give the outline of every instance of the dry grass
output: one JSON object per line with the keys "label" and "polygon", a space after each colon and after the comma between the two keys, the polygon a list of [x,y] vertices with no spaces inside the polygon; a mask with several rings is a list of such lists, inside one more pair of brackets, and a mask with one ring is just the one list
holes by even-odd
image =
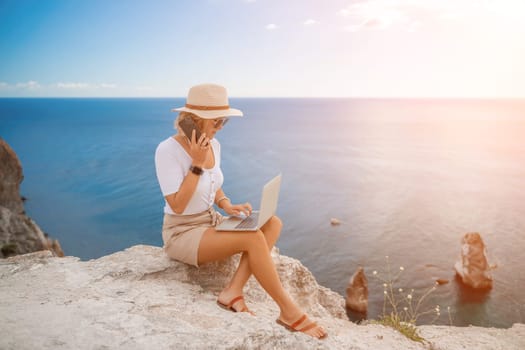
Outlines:
{"label": "dry grass", "polygon": [[388,256],[386,258],[386,272],[383,274],[374,271],[373,276],[383,282],[384,294],[383,312],[378,321],[372,321],[375,323],[384,325],[395,329],[408,338],[417,342],[427,342],[424,338],[419,335],[417,324],[417,320],[424,315],[434,314],[435,316],[431,322],[432,325],[440,316],[440,305],[430,308],[424,309],[424,303],[427,298],[436,288],[437,283],[431,287],[418,298],[415,297],[415,291],[412,289],[408,294],[401,288],[395,287],[395,283],[399,280],[400,275],[405,271],[402,265],[394,276],[390,264]]}

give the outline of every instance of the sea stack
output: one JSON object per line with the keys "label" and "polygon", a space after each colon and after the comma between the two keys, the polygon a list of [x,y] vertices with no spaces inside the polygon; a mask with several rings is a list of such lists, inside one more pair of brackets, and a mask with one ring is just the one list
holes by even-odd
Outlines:
{"label": "sea stack", "polygon": [[359,267],[350,279],[346,291],[346,304],[347,308],[351,310],[359,313],[366,314],[368,306],[368,282],[363,268]]}
{"label": "sea stack", "polygon": [[460,261],[456,262],[455,267],[456,272],[459,276],[464,284],[476,289],[488,289],[492,288],[493,279],[490,273],[490,267],[487,260],[486,252],[486,248],[481,236],[479,233],[468,233],[463,236],[462,241],[461,257]]}

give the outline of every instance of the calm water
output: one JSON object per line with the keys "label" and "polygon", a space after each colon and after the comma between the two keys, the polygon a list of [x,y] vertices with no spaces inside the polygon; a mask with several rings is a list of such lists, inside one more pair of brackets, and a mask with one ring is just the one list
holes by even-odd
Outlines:
{"label": "calm water", "polygon": [[[525,322],[525,264],[522,257],[525,244],[525,100],[375,100],[353,99],[233,99],[231,104],[245,111],[246,118],[231,121],[218,137],[222,144],[226,193],[235,200],[258,203],[260,186],[277,173],[284,173],[279,211],[285,225],[278,246],[282,253],[299,259],[312,271],[320,283],[344,295],[348,279],[359,265],[364,266],[370,283],[369,318],[376,318],[383,305],[383,283],[372,277],[372,271],[385,272],[387,254],[393,270],[406,268],[395,288],[416,289],[415,298],[431,286],[435,278],[449,279],[450,283],[439,287],[427,300],[428,309],[441,305],[442,315],[435,323],[449,324],[448,306],[454,324],[507,327],[516,322]],[[0,99],[0,134],[19,155],[24,169],[23,195],[27,197],[26,210],[46,232],[59,239],[66,253],[86,259],[96,258],[136,244],[161,245],[160,229],[163,201],[155,177],[153,156],[156,145],[171,134],[174,116],[168,110],[183,103],[183,99]],[[460,286],[454,278],[453,264],[459,257],[461,235],[473,231],[481,233],[488,248],[489,261],[497,265],[494,288],[490,293],[473,295]],[[331,216],[342,220],[341,226],[330,226]]]}

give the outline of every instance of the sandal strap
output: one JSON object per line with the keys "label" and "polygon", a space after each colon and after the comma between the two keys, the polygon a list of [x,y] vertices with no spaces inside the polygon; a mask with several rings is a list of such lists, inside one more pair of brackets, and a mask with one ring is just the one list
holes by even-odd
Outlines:
{"label": "sandal strap", "polygon": [[232,299],[227,306],[229,307],[227,308],[232,308],[235,303],[239,301],[244,299],[245,298],[241,295],[242,296],[238,296]]}
{"label": "sandal strap", "polygon": [[300,332],[305,332],[309,330],[318,326],[316,322],[311,322],[311,323],[304,327],[300,329],[297,330]]}
{"label": "sandal strap", "polygon": [[301,324],[307,317],[307,316],[305,313],[304,315],[291,325],[290,324],[290,328],[297,330],[297,326]]}

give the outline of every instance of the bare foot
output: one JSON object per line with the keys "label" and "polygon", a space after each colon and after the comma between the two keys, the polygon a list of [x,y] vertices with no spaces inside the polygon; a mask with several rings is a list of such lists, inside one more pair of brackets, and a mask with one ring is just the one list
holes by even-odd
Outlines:
{"label": "bare foot", "polygon": [[293,332],[299,331],[315,338],[319,339],[323,339],[328,335],[324,328],[320,326],[315,322],[309,319],[305,313],[303,315],[294,319],[285,319],[281,313],[279,318],[276,320],[278,324],[282,325],[287,329]]}

